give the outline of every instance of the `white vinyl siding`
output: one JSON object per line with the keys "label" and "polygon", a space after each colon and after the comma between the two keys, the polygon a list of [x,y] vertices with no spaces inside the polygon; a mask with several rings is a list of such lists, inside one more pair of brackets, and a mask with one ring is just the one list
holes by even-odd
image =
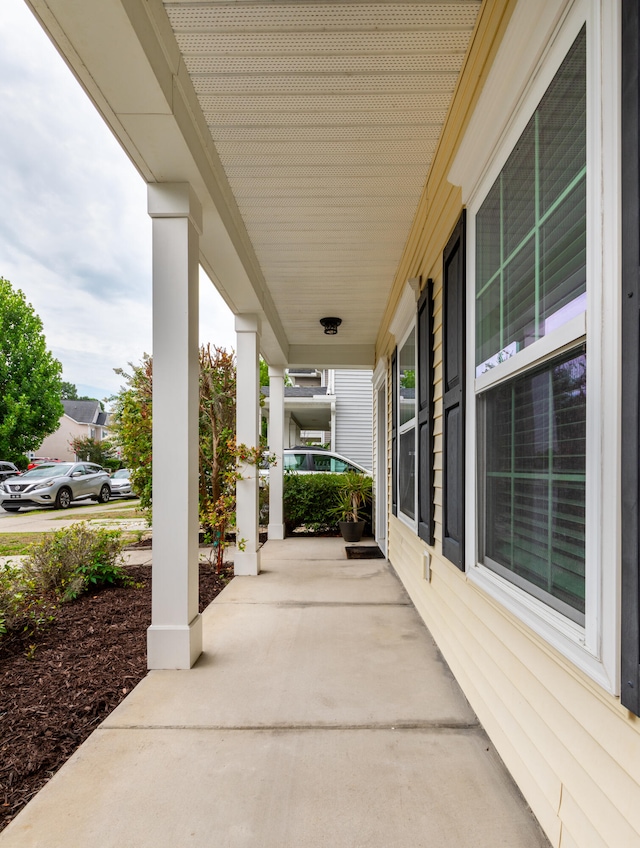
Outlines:
{"label": "white vinyl siding", "polygon": [[373,466],[372,455],[373,433],[373,405],[372,370],[353,370],[341,369],[334,372],[334,383],[336,402],[335,425],[335,451],[371,471]]}

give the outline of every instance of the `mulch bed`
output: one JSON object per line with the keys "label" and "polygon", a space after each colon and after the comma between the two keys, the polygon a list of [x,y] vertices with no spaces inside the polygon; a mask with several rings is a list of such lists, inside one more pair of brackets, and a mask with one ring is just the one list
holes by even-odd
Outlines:
{"label": "mulch bed", "polygon": [[[0,647],[0,831],[7,824],[146,674],[146,632],[151,616],[151,566],[140,566],[129,570],[137,585],[133,587],[105,589],[60,606],[54,622],[44,632],[22,644],[18,640]],[[200,566],[200,612],[224,587],[232,575],[231,567],[218,576],[209,565]]]}

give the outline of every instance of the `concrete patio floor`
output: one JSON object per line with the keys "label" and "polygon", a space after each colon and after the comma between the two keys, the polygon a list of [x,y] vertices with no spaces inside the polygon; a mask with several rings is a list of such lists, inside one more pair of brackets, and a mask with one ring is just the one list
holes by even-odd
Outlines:
{"label": "concrete patio floor", "polygon": [[263,573],[258,577],[236,577],[204,613],[204,653],[192,671],[151,671],[0,836],[0,848],[326,848],[535,848],[549,844],[491,745],[396,576],[385,560],[347,560],[341,539],[292,539],[267,542],[262,551]]}

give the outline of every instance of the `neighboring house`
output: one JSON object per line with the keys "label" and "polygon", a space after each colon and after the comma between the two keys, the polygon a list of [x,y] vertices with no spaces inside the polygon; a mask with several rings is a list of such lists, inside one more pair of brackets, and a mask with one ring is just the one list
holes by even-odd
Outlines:
{"label": "neighboring house", "polygon": [[[148,640],[150,668],[189,668],[201,654],[203,621],[197,613],[197,361],[198,260],[237,315],[238,442],[258,445],[260,353],[270,365],[270,413],[282,428],[285,371],[288,367],[373,369],[376,536],[492,741],[555,848],[640,846],[640,178],[640,25],[638,0],[494,0],[430,3],[171,3],[113,0],[105,4],[39,0],[32,8],[146,180],[153,227],[154,349],[154,595]],[[237,485],[236,574],[260,574],[258,476],[249,472]],[[481,798],[481,787],[461,785],[460,804]],[[283,530],[270,500],[270,538]],[[338,333],[325,334],[321,320],[339,317]],[[274,467],[269,496],[278,490]]]}
{"label": "neighboring house", "polygon": [[101,410],[99,402],[91,400],[63,400],[64,413],[60,419],[59,426],[57,430],[46,438],[33,454],[38,456],[68,460],[75,460],[76,456],[70,445],[71,441],[75,438],[91,438],[97,441],[101,441],[108,437],[108,413]]}
{"label": "neighboring house", "polygon": [[332,373],[334,394],[336,398],[334,450],[344,456],[353,460],[369,470],[373,469],[373,411],[372,388],[372,370],[333,369]]}
{"label": "neighboring house", "polygon": [[[334,369],[290,369],[287,373],[293,385],[284,387],[285,441],[284,447],[292,447],[301,443],[324,445],[370,470],[373,466],[372,459],[373,412],[372,397],[372,370]],[[265,400],[263,415],[268,418],[269,402],[269,387],[261,387]]]}

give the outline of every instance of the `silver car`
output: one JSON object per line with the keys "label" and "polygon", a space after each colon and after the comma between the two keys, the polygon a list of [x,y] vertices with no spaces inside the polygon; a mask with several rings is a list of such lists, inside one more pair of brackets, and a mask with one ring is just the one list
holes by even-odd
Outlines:
{"label": "silver car", "polygon": [[130,475],[131,473],[129,469],[119,469],[113,473],[110,480],[111,490],[111,497],[135,498],[136,496],[131,487]]}
{"label": "silver car", "polygon": [[50,506],[59,509],[67,509],[73,500],[91,499],[103,503],[107,503],[112,495],[109,474],[99,466],[88,462],[57,462],[41,464],[26,472],[21,476],[0,483],[0,506],[9,512],[17,512],[21,507]]}

